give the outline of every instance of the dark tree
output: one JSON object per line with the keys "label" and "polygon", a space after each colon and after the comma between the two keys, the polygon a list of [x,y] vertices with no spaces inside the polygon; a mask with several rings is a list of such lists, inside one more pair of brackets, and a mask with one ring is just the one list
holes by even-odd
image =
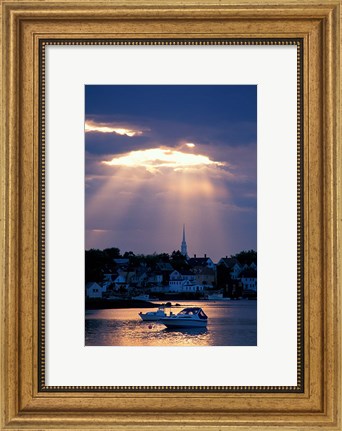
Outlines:
{"label": "dark tree", "polygon": [[173,251],[171,255],[171,260],[170,262],[174,269],[178,271],[184,270],[188,270],[189,269],[189,265],[185,256],[178,250],[179,251]]}
{"label": "dark tree", "polygon": [[135,254],[131,251],[128,252],[126,251],[123,256],[123,258],[129,258],[135,256]]}
{"label": "dark tree", "polygon": [[160,262],[167,263],[171,262],[170,261],[170,257],[168,253],[161,253],[160,255],[159,253],[159,258]]}
{"label": "dark tree", "polygon": [[103,250],[103,251],[108,257],[110,259],[120,258],[121,257],[120,253],[120,249],[118,248],[112,247],[114,248],[108,248]]}
{"label": "dark tree", "polygon": [[257,263],[257,252],[253,250],[248,250],[250,251],[242,251],[234,255],[231,255],[232,258],[236,258],[239,262],[242,265],[246,264],[249,265],[254,262],[256,265]]}
{"label": "dark tree", "polygon": [[103,275],[103,269],[108,262],[108,258],[104,252],[104,251],[96,249],[85,250],[85,280],[86,282],[90,281],[94,281],[98,282],[102,281]]}

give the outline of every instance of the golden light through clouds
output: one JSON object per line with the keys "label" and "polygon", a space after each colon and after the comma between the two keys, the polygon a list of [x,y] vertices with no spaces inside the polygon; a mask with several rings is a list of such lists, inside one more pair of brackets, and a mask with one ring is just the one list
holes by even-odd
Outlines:
{"label": "golden light through clouds", "polygon": [[[140,195],[144,198],[144,208],[135,227],[135,235],[138,244],[130,246],[139,252],[140,237],[143,232],[141,227],[147,219],[155,219],[154,232],[167,232],[171,227],[176,230],[184,221],[190,221],[193,232],[200,232],[203,223],[207,225],[212,239],[216,246],[223,245],[224,237],[220,234],[221,216],[218,212],[216,201],[229,199],[229,190],[224,182],[226,178],[234,175],[230,170],[230,164],[214,160],[209,156],[186,151],[187,146],[183,143],[176,148],[160,147],[138,150],[115,156],[111,160],[101,161],[103,165],[114,168],[111,174],[107,171],[106,179],[103,183],[97,194],[87,201],[87,214],[91,220],[100,208],[108,207],[109,202],[113,202],[115,212],[101,213],[101,225],[109,228],[115,219],[114,226],[121,226],[130,214],[135,212],[135,204]],[[93,224],[87,233],[87,238],[90,243],[96,243],[100,238],[104,238],[109,234]],[[192,237],[192,250],[200,249],[200,240],[197,234]],[[178,243],[170,244],[171,249],[177,247]],[[111,231],[111,235],[116,235],[115,231]]]}
{"label": "golden light through clouds", "polygon": [[225,165],[224,163],[211,160],[208,156],[199,154],[191,154],[168,148],[153,148],[149,149],[132,151],[124,155],[115,157],[110,161],[103,161],[102,163],[112,166],[137,167],[145,167],[148,171],[153,172],[158,168],[164,167],[167,168],[172,168],[175,170],[180,170],[193,167],[208,166],[221,166]]}
{"label": "golden light through clouds", "polygon": [[85,127],[85,156],[86,160],[85,179],[86,248],[118,247],[123,252],[132,250],[136,254],[171,252],[179,248],[179,232],[185,222],[189,244],[189,253],[207,254],[216,259],[241,248],[255,240],[256,198],[246,193],[253,191],[256,196],[256,91],[254,87],[208,86],[109,85],[105,86],[86,86]]}
{"label": "golden light through clouds", "polygon": [[93,121],[86,121],[85,124],[85,132],[87,132],[114,133],[123,136],[125,135],[129,137],[133,137],[142,135],[143,131],[136,129],[117,126],[105,123],[97,123]]}

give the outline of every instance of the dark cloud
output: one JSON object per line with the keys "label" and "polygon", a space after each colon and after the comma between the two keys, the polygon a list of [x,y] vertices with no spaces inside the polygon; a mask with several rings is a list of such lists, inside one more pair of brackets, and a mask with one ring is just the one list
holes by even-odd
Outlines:
{"label": "dark cloud", "polygon": [[131,137],[117,135],[114,133],[89,132],[85,134],[85,147],[87,152],[91,154],[102,156],[124,153],[142,148],[146,148],[150,145],[151,139],[146,136],[141,136]]}

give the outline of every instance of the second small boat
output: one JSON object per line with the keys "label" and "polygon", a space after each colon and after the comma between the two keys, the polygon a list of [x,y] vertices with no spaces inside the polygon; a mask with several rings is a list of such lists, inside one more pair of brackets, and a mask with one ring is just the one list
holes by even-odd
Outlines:
{"label": "second small boat", "polygon": [[143,321],[159,321],[163,318],[168,316],[167,315],[164,310],[164,306],[160,306],[157,311],[152,311],[145,313],[140,312],[139,315]]}

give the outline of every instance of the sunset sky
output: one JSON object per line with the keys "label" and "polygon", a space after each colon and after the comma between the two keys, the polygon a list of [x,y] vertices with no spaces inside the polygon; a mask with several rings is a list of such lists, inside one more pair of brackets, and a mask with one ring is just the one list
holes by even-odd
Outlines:
{"label": "sunset sky", "polygon": [[209,256],[216,262],[222,257],[247,249],[257,249],[257,86],[165,85],[119,85],[86,85],[85,90],[85,249],[96,248],[118,247],[122,252],[132,251],[136,254],[145,254],[167,252],[180,249],[182,237],[182,225],[186,224],[186,237],[189,255]]}

